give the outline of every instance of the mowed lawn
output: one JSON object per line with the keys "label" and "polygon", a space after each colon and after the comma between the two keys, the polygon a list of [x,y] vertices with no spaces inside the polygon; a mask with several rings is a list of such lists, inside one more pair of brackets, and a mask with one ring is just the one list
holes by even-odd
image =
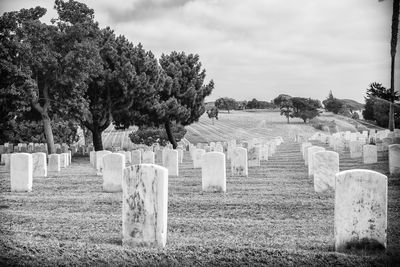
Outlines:
{"label": "mowed lawn", "polygon": [[[192,168],[189,152],[185,152],[184,162],[180,166],[180,177],[169,177],[168,232],[166,248],[122,248],[121,193],[103,193],[102,180],[90,166],[88,158],[73,158],[73,164],[59,173],[53,174],[46,178],[35,178],[32,193],[10,193],[9,174],[5,172],[4,166],[0,166],[0,261],[1,265],[35,265],[39,266],[68,265],[130,265],[145,266],[154,265],[191,266],[253,266],[257,265],[316,266],[338,265],[345,266],[393,266],[400,264],[400,177],[389,177],[388,204],[388,248],[386,252],[351,251],[347,253],[334,253],[334,191],[323,194],[315,193],[299,150],[299,144],[287,139],[289,129],[285,123],[270,121],[266,116],[265,121],[267,127],[257,127],[266,131],[266,137],[281,135],[286,141],[279,146],[276,154],[267,161],[262,162],[261,167],[250,167],[248,178],[231,176],[229,161],[227,165],[227,194],[201,192],[201,170]],[[360,159],[351,159],[346,151],[341,154],[340,169],[368,168],[388,175],[387,156],[380,152],[378,164],[363,165]],[[313,128],[299,124],[294,124],[289,127],[300,127],[304,132],[313,133]],[[257,137],[260,133],[247,128],[237,129],[255,134],[248,137]]]}

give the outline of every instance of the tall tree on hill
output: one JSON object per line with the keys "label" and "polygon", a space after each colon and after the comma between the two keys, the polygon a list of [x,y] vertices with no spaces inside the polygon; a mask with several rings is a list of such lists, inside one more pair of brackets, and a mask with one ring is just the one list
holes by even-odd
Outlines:
{"label": "tall tree on hill", "polygon": [[[23,9],[18,12],[10,12],[3,14],[0,20],[1,25],[2,51],[1,71],[6,77],[2,84],[2,89],[20,96],[22,109],[35,108],[41,115],[49,153],[54,153],[54,138],[51,123],[51,116],[55,113],[68,113],[72,106],[84,106],[81,95],[85,88],[83,82],[91,71],[96,71],[96,51],[88,40],[93,26],[91,22],[93,12],[84,5],[74,1],[64,2],[58,0],[54,3],[59,17],[55,25],[47,25],[39,20],[46,12],[45,8],[38,7],[30,9]],[[4,44],[8,45],[9,50],[4,50]]]}
{"label": "tall tree on hill", "polygon": [[329,111],[335,113],[333,114],[338,114],[341,109],[342,109],[343,105],[342,101],[341,101],[333,96],[332,92],[331,90],[327,99],[326,99],[322,102],[324,106],[326,111]]}
{"label": "tall tree on hill", "polygon": [[[396,97],[395,92],[395,81],[394,76],[395,68],[395,64],[396,48],[398,39],[399,19],[400,1],[398,0],[393,0],[393,11],[392,15],[391,36],[391,47],[390,51],[391,57],[391,73],[390,88],[391,92],[389,112],[389,124],[388,126],[391,131],[393,131],[395,127],[395,119],[394,102]],[[384,0],[379,0],[380,2]]]}
{"label": "tall tree on hill", "polygon": [[321,104],[319,100],[308,98],[294,97],[291,99],[293,107],[293,112],[290,116],[295,117],[301,118],[304,122],[305,123],[309,120],[313,119],[314,118],[320,114],[319,108],[321,108]]}
{"label": "tall tree on hill", "polygon": [[[141,98],[133,98],[134,104],[128,109],[123,110],[117,114],[113,115],[117,127],[125,128],[133,124],[159,127],[164,126],[169,140],[173,147],[177,148],[177,143],[172,131],[173,124],[185,126],[197,121],[205,111],[204,98],[210,94],[214,86],[212,79],[208,84],[204,85],[204,80],[207,72],[201,66],[198,55],[173,52],[168,55],[162,55],[159,61],[160,67],[153,63],[145,66],[152,66],[150,75],[145,75],[149,80],[148,86],[143,87],[139,94]],[[147,57],[154,59],[150,53]]]}

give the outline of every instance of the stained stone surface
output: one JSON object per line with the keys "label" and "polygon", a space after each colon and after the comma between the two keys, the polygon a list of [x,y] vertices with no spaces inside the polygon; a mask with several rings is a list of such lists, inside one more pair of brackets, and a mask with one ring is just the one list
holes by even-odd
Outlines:
{"label": "stained stone surface", "polygon": [[339,170],[339,153],[332,151],[321,151],[313,154],[313,164],[314,188],[316,192],[321,193],[325,192],[330,189],[335,189],[335,177]]}
{"label": "stained stone surface", "polygon": [[46,154],[42,152],[35,152],[37,153],[33,153],[32,156],[33,177],[46,177],[47,175],[47,165]]}
{"label": "stained stone surface", "polygon": [[210,152],[204,154],[202,158],[202,190],[212,192],[226,192],[226,175],[225,156],[223,153],[217,152]]}
{"label": "stained stone surface", "polygon": [[378,159],[377,148],[375,145],[364,145],[363,148],[363,163],[366,164],[370,164],[377,163]]}
{"label": "stained stone surface", "polygon": [[61,155],[59,154],[51,154],[49,155],[48,172],[59,172],[61,169]]}
{"label": "stained stone surface", "polygon": [[356,141],[350,141],[349,145],[350,153],[350,157],[353,158],[358,158],[362,157],[363,148],[364,142]]}
{"label": "stained stone surface", "polygon": [[155,153],[152,151],[148,150],[143,152],[143,158],[142,162],[148,164],[154,164],[155,162]]}
{"label": "stained stone surface", "polygon": [[248,165],[249,167],[253,167],[260,166],[261,151],[260,146],[255,146],[248,148]]}
{"label": "stained stone surface", "polygon": [[95,159],[96,165],[97,175],[102,175],[103,167],[103,159],[102,159],[104,155],[110,154],[113,152],[106,150],[102,150],[100,151],[96,151],[96,161]]}
{"label": "stained stone surface", "polygon": [[387,230],[387,177],[380,173],[369,170],[355,169],[339,172],[336,176],[335,205],[335,250],[340,252],[352,247],[354,248],[373,245],[377,249],[382,248],[386,248],[387,240],[386,232]]}
{"label": "stained stone surface", "polygon": [[165,247],[167,239],[167,218],[168,196],[168,170],[164,167],[152,164],[141,164],[130,166],[125,168],[122,186],[123,190],[122,205],[122,230],[123,238],[122,242],[124,246],[139,247],[145,246],[150,247]]}
{"label": "stained stone surface", "polygon": [[2,154],[1,162],[2,160],[2,162],[5,166],[6,171],[10,171],[10,162],[11,154],[7,153],[8,154]]}
{"label": "stained stone surface", "polygon": [[163,151],[164,157],[164,167],[168,169],[168,174],[171,176],[179,176],[179,174],[178,151],[170,149]]}
{"label": "stained stone surface", "polygon": [[232,175],[243,176],[248,176],[248,168],[247,151],[245,148],[239,147],[235,147],[237,148],[233,148],[231,155],[231,169]]}
{"label": "stained stone surface", "polygon": [[400,145],[398,144],[392,144],[394,145],[389,145],[388,150],[389,148],[389,168],[390,174],[400,174]]}
{"label": "stained stone surface", "polygon": [[317,146],[311,146],[313,147],[308,147],[308,151],[307,149],[308,157],[307,155],[308,161],[308,175],[311,179],[313,177],[314,169],[313,155],[317,152],[320,152],[325,151],[325,148]]}
{"label": "stained stone surface", "polygon": [[103,159],[103,190],[107,192],[118,192],[122,191],[122,179],[124,174],[124,170],[126,162],[125,155],[118,153],[110,153],[112,154],[107,154],[103,156],[102,161]]}
{"label": "stained stone surface", "polygon": [[131,152],[131,164],[134,165],[141,164],[141,151],[139,150],[134,150],[132,151]]}
{"label": "stained stone surface", "polygon": [[27,153],[12,153],[10,159],[10,167],[11,189],[12,192],[28,192],[32,191],[33,170],[32,161],[32,155]]}
{"label": "stained stone surface", "polygon": [[[205,153],[205,150],[203,149],[195,149],[193,152],[193,168],[201,168],[202,166],[202,158]],[[210,151],[209,153],[211,153]]]}

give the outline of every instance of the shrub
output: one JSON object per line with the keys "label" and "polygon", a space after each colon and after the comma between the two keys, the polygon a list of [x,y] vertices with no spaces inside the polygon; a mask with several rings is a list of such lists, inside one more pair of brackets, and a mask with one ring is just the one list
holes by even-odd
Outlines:
{"label": "shrub", "polygon": [[[130,133],[129,137],[132,142],[136,144],[144,144],[150,146],[156,143],[160,144],[162,147],[169,143],[169,140],[166,132],[164,128],[160,127],[151,127],[143,126],[134,132]],[[184,127],[185,126],[173,124],[171,128],[173,134],[177,142],[178,142],[183,138],[187,131]]]}

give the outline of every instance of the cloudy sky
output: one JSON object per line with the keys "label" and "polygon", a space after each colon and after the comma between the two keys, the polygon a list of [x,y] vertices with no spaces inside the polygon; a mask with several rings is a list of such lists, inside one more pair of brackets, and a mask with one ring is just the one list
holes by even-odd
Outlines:
{"label": "cloudy sky", "polygon": [[[390,87],[390,33],[392,0],[381,1],[375,0],[286,0],[145,0],[81,0],[95,10],[95,17],[102,27],[109,26],[135,43],[141,42],[145,48],[152,51],[156,56],[173,51],[182,51],[199,54],[201,61],[207,72],[207,79],[214,79],[215,89],[207,101],[226,96],[241,100],[270,100],[283,93],[295,96],[310,97],[324,100],[331,89],[336,98],[348,98],[363,102],[366,89],[371,82],[381,82],[385,87]],[[0,0],[1,13],[39,5],[48,9],[47,19],[56,16],[53,6],[55,0]],[[396,90],[400,89],[400,59],[397,55],[397,73]]]}

